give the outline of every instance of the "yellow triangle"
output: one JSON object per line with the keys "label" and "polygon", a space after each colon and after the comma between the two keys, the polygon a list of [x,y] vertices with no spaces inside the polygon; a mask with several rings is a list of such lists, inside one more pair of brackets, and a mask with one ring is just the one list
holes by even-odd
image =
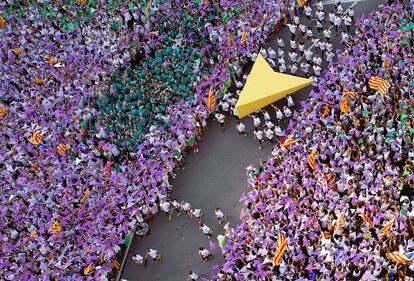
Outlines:
{"label": "yellow triangle", "polygon": [[261,54],[259,54],[251,71],[248,79],[241,93],[236,105],[236,109],[240,119],[241,118],[276,101],[313,83],[313,80],[286,74],[275,72],[263,57]]}

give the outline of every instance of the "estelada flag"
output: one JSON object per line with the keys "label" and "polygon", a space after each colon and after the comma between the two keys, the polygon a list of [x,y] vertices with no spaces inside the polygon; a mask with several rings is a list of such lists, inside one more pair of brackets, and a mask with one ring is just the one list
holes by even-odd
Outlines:
{"label": "estelada flag", "polygon": [[369,83],[368,83],[370,88],[377,90],[383,96],[385,95],[386,91],[390,88],[391,84],[385,80],[375,76],[374,76],[370,78]]}
{"label": "estelada flag", "polygon": [[211,84],[210,88],[208,98],[207,106],[209,109],[214,110],[215,105],[216,101],[216,98],[213,90],[213,86]]}
{"label": "estelada flag", "polygon": [[64,154],[69,150],[69,147],[65,144],[61,143],[57,146],[56,150],[59,152],[57,153]]}
{"label": "estelada flag", "polygon": [[297,142],[302,138],[300,136],[296,131],[292,134],[283,142],[282,147],[287,147]]}
{"label": "estelada flag", "polygon": [[52,232],[56,233],[57,232],[61,231],[61,227],[59,222],[57,221],[56,220],[50,228],[49,231]]}
{"label": "estelada flag", "polygon": [[282,256],[284,252],[287,248],[287,241],[285,237],[280,233],[279,232],[278,245],[276,249],[275,254],[275,255],[273,259],[273,266],[280,265]]}
{"label": "estelada flag", "polygon": [[38,145],[42,143],[43,139],[44,138],[40,135],[41,134],[36,131],[38,130],[34,130],[33,132],[33,136],[27,140],[34,145]]}

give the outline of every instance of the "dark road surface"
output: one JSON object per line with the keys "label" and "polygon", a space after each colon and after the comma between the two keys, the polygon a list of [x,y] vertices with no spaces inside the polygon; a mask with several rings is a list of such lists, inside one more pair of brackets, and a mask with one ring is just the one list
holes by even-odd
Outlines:
{"label": "dark road surface", "polygon": [[[247,190],[246,166],[256,163],[261,159],[266,160],[270,154],[272,145],[268,142],[264,145],[263,150],[258,151],[258,143],[253,138],[253,121],[249,116],[242,120],[249,132],[248,137],[240,136],[235,129],[236,121],[232,118],[226,118],[225,132],[215,121],[209,123],[209,128],[199,143],[199,153],[188,155],[185,160],[185,169],[179,171],[176,178],[172,181],[173,187],[170,198],[188,202],[194,208],[201,208],[204,213],[203,222],[216,230],[212,238],[217,243],[216,236],[225,232],[214,216],[214,208],[219,207],[228,217],[227,221],[233,228],[240,221],[239,217],[242,206],[239,202],[240,195]],[[204,273],[207,277],[213,270],[213,264],[223,262],[218,246],[213,252],[215,256],[207,262],[202,261],[198,253],[198,247],[204,247],[209,248],[209,239],[199,230],[197,220],[183,213],[178,218],[175,213],[170,222],[163,212],[150,223],[151,233],[148,237],[139,240],[134,238],[133,247],[128,256],[122,278],[131,281],[186,281],[189,269],[199,274]],[[384,1],[367,0],[363,1],[342,1],[346,11],[352,4],[357,18],[379,7]],[[157,249],[164,259],[160,262],[148,261],[147,267],[143,268],[134,263],[131,257],[137,253],[144,255],[147,248]],[[306,99],[310,90],[310,86],[292,95],[295,101]],[[285,55],[289,51],[288,41],[289,31],[285,28],[276,36],[281,36],[285,41]],[[332,29],[335,48],[339,46],[340,36],[336,38],[336,33]],[[335,6],[331,4],[325,4],[326,15]],[[274,37],[270,44],[277,52]],[[276,103],[278,105],[285,104],[285,100]],[[270,110],[270,115],[274,116],[274,110]],[[322,1],[326,3],[331,3],[334,1]]]}

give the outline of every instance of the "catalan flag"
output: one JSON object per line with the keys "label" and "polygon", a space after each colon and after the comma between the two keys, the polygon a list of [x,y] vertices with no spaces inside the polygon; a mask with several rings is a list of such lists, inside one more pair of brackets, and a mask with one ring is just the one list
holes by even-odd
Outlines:
{"label": "catalan flag", "polygon": [[12,48],[11,51],[16,54],[19,55],[24,53],[24,51],[22,49],[18,48]]}
{"label": "catalan flag", "polygon": [[38,84],[39,85],[44,84],[44,80],[40,78],[35,78],[32,83],[34,84]]}
{"label": "catalan flag", "polygon": [[227,45],[230,46],[231,44],[231,37],[229,34],[227,40]]}
{"label": "catalan flag", "polygon": [[95,268],[93,264],[92,264],[88,265],[88,266],[84,268],[84,273],[85,275],[89,275],[93,272]]}
{"label": "catalan flag", "polygon": [[213,86],[210,86],[210,88],[208,98],[207,107],[212,110],[214,110],[215,105],[216,101],[216,98],[213,90]]}
{"label": "catalan flag", "polygon": [[239,42],[243,43],[247,41],[247,36],[246,31],[243,31],[241,38],[241,41]]}
{"label": "catalan flag", "polygon": [[329,106],[327,105],[322,109],[321,113],[323,113],[321,114],[325,116],[328,115],[328,114],[330,110]]}
{"label": "catalan flag", "polygon": [[6,107],[5,106],[1,106],[0,104],[0,118],[3,118],[6,114]]}
{"label": "catalan flag", "polygon": [[340,105],[340,109],[342,113],[347,113],[350,109],[349,105],[348,100],[343,98],[341,103]]}
{"label": "catalan flag", "polygon": [[35,145],[39,145],[40,144],[43,142],[43,138],[40,134],[40,133],[36,132],[38,131],[36,130],[33,131],[33,136],[27,140],[29,141],[29,142]]}
{"label": "catalan flag", "polygon": [[381,232],[379,236],[379,239],[382,240],[387,234],[389,230],[395,221],[395,218],[393,218],[388,222],[387,222],[381,230]]}
{"label": "catalan flag", "polygon": [[275,255],[273,259],[273,266],[280,265],[282,256],[284,252],[287,248],[287,241],[285,237],[280,233],[279,232],[278,245],[276,249],[275,254]]}
{"label": "catalan flag", "polygon": [[313,149],[308,158],[308,163],[311,169],[314,170],[315,170],[316,166],[315,159],[316,148],[314,149]]}
{"label": "catalan flag", "polygon": [[393,251],[395,252],[387,253],[388,258],[393,262],[399,264],[408,264],[411,260],[406,256],[397,251]]}
{"label": "catalan flag", "polygon": [[297,1],[303,8],[305,6],[308,1],[309,0],[297,0]]}
{"label": "catalan flag", "polygon": [[57,221],[55,221],[51,227],[50,226],[49,231],[54,233],[59,232],[61,231],[61,227],[59,222]]}
{"label": "catalan flag", "polygon": [[69,150],[69,148],[66,144],[60,143],[56,148],[56,150],[59,152],[57,153],[64,154]]}
{"label": "catalan flag", "polygon": [[2,28],[6,23],[5,19],[1,16],[0,17],[0,28]]}
{"label": "catalan flag", "polygon": [[336,190],[336,185],[335,178],[337,177],[330,175],[332,174],[326,174],[326,178],[330,187],[334,190],[336,191],[337,189]]}
{"label": "catalan flag", "polygon": [[345,221],[344,215],[347,209],[346,206],[341,212],[339,215],[335,225],[335,229],[338,230],[343,229],[341,228],[345,227],[346,219]]}
{"label": "catalan flag", "polygon": [[75,0],[76,3],[80,3],[81,4],[86,5],[88,1],[86,0]]}
{"label": "catalan flag", "polygon": [[344,90],[343,92],[343,96],[346,96],[352,99],[355,99],[356,95],[356,94],[357,93],[353,92],[347,90]]}
{"label": "catalan flag", "polygon": [[374,226],[373,221],[365,214],[360,214],[361,218],[367,223],[368,223],[369,226],[372,227]]}
{"label": "catalan flag", "polygon": [[384,96],[386,92],[390,87],[392,85],[388,82],[387,81],[375,76],[373,76],[369,81],[369,87],[376,90],[383,96]]}
{"label": "catalan flag", "polygon": [[112,266],[115,270],[119,270],[120,268],[120,263],[114,258],[111,259]]}
{"label": "catalan flag", "polygon": [[384,66],[385,68],[389,68],[390,66],[388,61],[385,57],[384,62]]}
{"label": "catalan flag", "polygon": [[292,134],[283,142],[282,147],[287,147],[293,144],[294,144],[300,140],[301,138],[297,131],[296,131]]}
{"label": "catalan flag", "polygon": [[45,62],[51,64],[55,64],[60,62],[60,59],[58,58],[52,58],[48,56],[45,56]]}

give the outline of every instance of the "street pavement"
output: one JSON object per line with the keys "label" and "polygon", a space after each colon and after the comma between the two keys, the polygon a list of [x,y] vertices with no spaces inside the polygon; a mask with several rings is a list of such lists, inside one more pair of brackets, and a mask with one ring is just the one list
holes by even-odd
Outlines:
{"label": "street pavement", "polygon": [[[248,192],[247,186],[246,167],[251,164],[256,164],[261,160],[265,161],[270,154],[272,143],[266,142],[262,150],[258,150],[258,143],[253,138],[253,120],[247,116],[243,121],[249,133],[247,137],[240,136],[235,128],[237,122],[232,118],[226,118],[227,123],[224,130],[214,121],[209,123],[208,129],[199,143],[199,153],[188,155],[185,160],[185,168],[178,172],[176,179],[172,180],[173,187],[170,198],[190,203],[193,208],[203,209],[204,215],[201,220],[216,230],[211,240],[217,242],[216,238],[218,234],[224,234],[223,225],[219,225],[214,215],[214,209],[218,207],[227,215],[226,221],[234,228],[240,221],[240,213],[243,205],[238,202],[243,192]],[[183,213],[178,218],[175,213],[170,221],[162,211],[150,224],[152,234],[142,239],[135,238],[127,258],[122,278],[131,281],[185,281],[190,270],[209,276],[213,271],[214,264],[220,264],[223,260],[217,246],[213,251],[214,257],[207,262],[202,261],[198,253],[199,247],[209,248],[209,240],[199,229],[197,220]],[[359,1],[343,1],[345,11],[352,5],[356,16],[367,15],[385,1],[363,0]],[[150,260],[145,268],[137,265],[131,258],[137,253],[144,256],[147,248],[157,249],[163,258],[161,262],[154,262]],[[285,55],[289,50],[289,43],[290,33],[285,27],[277,36],[285,40]],[[307,87],[293,95],[295,102],[306,99],[311,87]],[[332,29],[334,46],[338,49],[340,37]],[[332,1],[322,1],[326,3],[325,8],[326,15],[333,7]],[[277,51],[275,37],[271,38],[269,44]],[[287,101],[283,100],[276,103],[278,107],[285,105]],[[271,116],[275,116],[274,110],[268,107]],[[300,18],[306,23],[306,18]],[[311,46],[311,41],[306,46]]]}

